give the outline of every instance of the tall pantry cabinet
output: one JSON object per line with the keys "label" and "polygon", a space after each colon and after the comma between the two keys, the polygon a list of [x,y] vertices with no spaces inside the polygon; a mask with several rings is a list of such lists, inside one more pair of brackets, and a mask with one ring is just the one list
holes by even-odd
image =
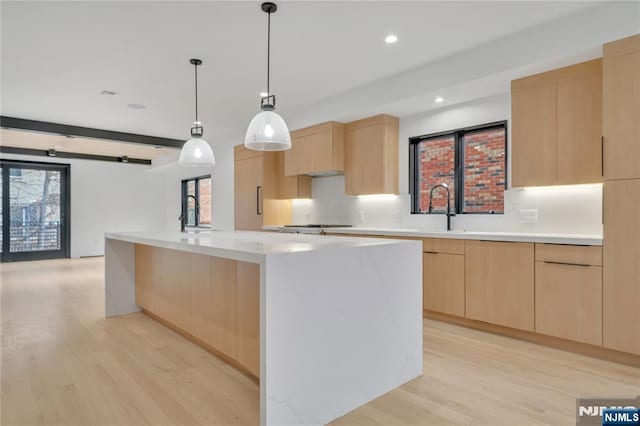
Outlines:
{"label": "tall pantry cabinet", "polygon": [[282,172],[281,153],[277,152],[264,152],[247,149],[242,145],[234,146],[234,183],[235,229],[259,231],[266,225],[279,225],[291,223],[291,200],[281,199],[279,192],[281,177],[284,177]]}
{"label": "tall pantry cabinet", "polygon": [[603,210],[604,239],[603,248],[603,346],[608,348],[640,355],[640,34],[606,44],[603,51],[603,117],[604,169]]}

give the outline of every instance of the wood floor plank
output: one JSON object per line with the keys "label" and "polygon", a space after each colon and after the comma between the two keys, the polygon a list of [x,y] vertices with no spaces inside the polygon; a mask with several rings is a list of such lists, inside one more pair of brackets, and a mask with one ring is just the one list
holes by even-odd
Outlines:
{"label": "wood floor plank", "polygon": [[[0,264],[1,377],[0,424],[11,426],[66,424],[73,425],[257,425],[259,421],[259,386],[242,373],[180,335],[142,313],[104,319],[104,262],[102,258],[89,258]],[[374,426],[403,425],[575,425],[575,399],[582,396],[615,397],[640,395],[640,369],[432,320],[424,320],[424,375],[336,420],[335,425]]]}

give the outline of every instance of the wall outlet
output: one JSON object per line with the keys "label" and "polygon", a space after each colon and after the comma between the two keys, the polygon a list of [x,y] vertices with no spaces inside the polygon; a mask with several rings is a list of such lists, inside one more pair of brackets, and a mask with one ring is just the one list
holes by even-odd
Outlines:
{"label": "wall outlet", "polygon": [[518,211],[518,219],[520,223],[537,223],[538,221],[538,210],[536,209],[522,209]]}
{"label": "wall outlet", "polygon": [[360,210],[359,213],[359,221],[360,223],[364,223],[365,219],[365,212],[362,210]]}

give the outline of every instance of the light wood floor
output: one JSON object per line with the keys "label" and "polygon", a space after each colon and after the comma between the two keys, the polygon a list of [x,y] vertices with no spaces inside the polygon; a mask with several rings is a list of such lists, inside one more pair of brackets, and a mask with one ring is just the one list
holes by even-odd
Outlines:
{"label": "light wood floor", "polygon": [[[103,318],[103,258],[1,264],[1,425],[71,424],[80,425],[258,424],[258,388],[255,383],[207,352],[141,313],[107,319]],[[499,425],[575,425],[575,400],[576,396],[633,397],[640,394],[640,370],[486,333],[432,321],[424,321],[425,375],[337,420],[335,425],[435,425],[458,424]]]}

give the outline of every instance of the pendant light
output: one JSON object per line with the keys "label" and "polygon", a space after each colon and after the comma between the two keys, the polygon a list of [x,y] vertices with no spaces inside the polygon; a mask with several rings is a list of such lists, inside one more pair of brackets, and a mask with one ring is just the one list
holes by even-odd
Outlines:
{"label": "pendant light", "polygon": [[245,147],[255,150],[262,151],[281,151],[291,149],[291,140],[288,128],[282,117],[274,111],[276,102],[275,97],[270,91],[270,26],[271,14],[277,12],[277,4],[270,2],[266,2],[261,5],[262,11],[268,14],[267,77],[267,91],[266,96],[261,98],[261,112],[256,115],[250,123],[245,138]]}
{"label": "pendant light", "polygon": [[197,67],[202,64],[202,60],[198,59],[190,59],[190,63],[194,65],[195,75],[195,118],[194,127],[191,128],[191,138],[186,142],[182,148],[179,159],[180,166],[191,166],[196,167],[209,166],[211,167],[215,165],[215,160],[213,152],[209,144],[202,138],[203,132],[203,128],[198,118],[198,102]]}

